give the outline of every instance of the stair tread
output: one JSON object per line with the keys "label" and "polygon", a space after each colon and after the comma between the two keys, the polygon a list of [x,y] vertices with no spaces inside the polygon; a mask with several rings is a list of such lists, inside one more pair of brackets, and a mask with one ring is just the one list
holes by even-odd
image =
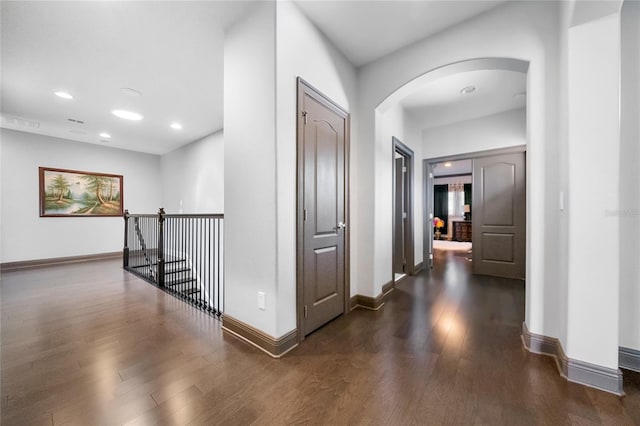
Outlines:
{"label": "stair tread", "polygon": [[165,274],[175,274],[183,272],[189,272],[192,270],[189,268],[181,268],[171,269],[167,270],[165,267]]}
{"label": "stair tread", "polygon": [[193,282],[197,281],[193,278],[175,278],[177,279],[169,280],[165,280],[165,286],[174,286],[187,283]]}

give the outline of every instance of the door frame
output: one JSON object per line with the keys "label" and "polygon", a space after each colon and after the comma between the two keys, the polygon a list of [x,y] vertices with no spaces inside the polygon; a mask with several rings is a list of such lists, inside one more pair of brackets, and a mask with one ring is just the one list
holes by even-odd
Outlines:
{"label": "door frame", "polygon": [[[405,275],[415,275],[414,228],[414,216],[413,212],[414,202],[414,186],[413,182],[414,166],[414,151],[394,136],[392,139],[392,162],[395,162],[395,154],[398,153],[405,158],[406,176],[406,182],[407,186],[405,190],[407,194],[407,215],[405,223],[405,233],[404,246],[406,266]],[[395,274],[393,264],[396,255],[395,244],[396,233],[394,223],[392,227],[392,277],[391,282],[395,284]],[[395,222],[395,208],[396,188],[394,183],[393,190],[392,203],[393,219]],[[395,172],[391,182],[395,183]]]}
{"label": "door frame", "polygon": [[[433,226],[429,224],[433,219],[433,209],[434,179],[433,172],[435,164],[449,161],[466,160],[504,154],[526,153],[527,149],[527,145],[517,145],[517,146],[480,151],[452,155],[425,159],[423,161],[423,182],[425,190],[424,211],[424,230],[423,234],[424,242],[424,259],[428,259],[429,263],[429,269],[433,268]],[[526,221],[525,223],[525,246],[528,239]],[[525,189],[528,184],[525,176]],[[473,227],[473,214],[472,216],[472,229]],[[525,219],[528,221],[528,214]],[[525,199],[525,208],[527,202]]]}
{"label": "door frame", "polygon": [[304,129],[305,119],[303,112],[304,95],[308,94],[317,101],[345,119],[344,152],[344,215],[347,226],[344,230],[344,315],[348,314],[351,306],[350,283],[350,229],[351,225],[349,196],[350,180],[350,114],[343,108],[310,84],[301,77],[297,77],[296,134],[296,237],[296,325],[297,343],[302,342],[305,338],[302,325],[304,321],[304,193],[304,151],[302,145],[304,138]]}

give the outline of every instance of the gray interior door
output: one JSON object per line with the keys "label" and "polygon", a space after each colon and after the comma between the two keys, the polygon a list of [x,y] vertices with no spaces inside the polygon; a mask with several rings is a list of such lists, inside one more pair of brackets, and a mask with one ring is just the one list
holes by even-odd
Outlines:
{"label": "gray interior door", "polygon": [[345,304],[345,137],[347,126],[347,116],[311,90],[304,89],[300,97],[303,119],[302,141],[300,146],[303,151],[303,193],[304,207],[303,232],[303,304],[304,316],[302,327],[305,336],[344,312]]}
{"label": "gray interior door", "polygon": [[405,198],[404,157],[394,159],[394,162],[394,240],[394,255],[393,266],[394,273],[402,274],[406,272],[405,239]]}
{"label": "gray interior door", "polygon": [[526,221],[526,209],[525,152],[473,159],[473,209],[472,213],[473,267],[474,273],[478,274],[525,279]]}

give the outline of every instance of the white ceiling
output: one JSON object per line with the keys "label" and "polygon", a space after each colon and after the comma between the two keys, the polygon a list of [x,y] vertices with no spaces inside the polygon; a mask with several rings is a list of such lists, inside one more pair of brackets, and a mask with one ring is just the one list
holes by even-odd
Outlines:
{"label": "white ceiling", "polygon": [[[218,1],[214,2],[19,2],[1,1],[2,96],[1,101],[2,127],[10,128],[90,143],[101,143],[99,134],[104,131],[111,135],[108,146],[159,154],[166,152],[223,128],[223,29],[252,6],[249,2]],[[145,118],[137,123],[114,117],[110,112],[115,109],[128,109],[141,113]],[[40,124],[38,128],[21,125],[10,118],[26,119]],[[62,89],[75,97],[71,100],[60,99],[52,93]],[[120,88],[132,88],[143,93],[140,97],[124,94]],[[181,131],[172,130],[169,126],[173,120],[184,125]],[[68,121],[69,117],[85,123],[79,124]]]}
{"label": "white ceiling", "polygon": [[[524,108],[526,104],[526,74],[514,71],[498,70],[477,70],[455,74],[441,78],[428,84],[401,100],[399,104],[420,123],[422,129],[445,125],[486,116],[513,109]],[[473,92],[466,94],[461,93],[462,89],[469,86],[476,87]]]}
{"label": "white ceiling", "polygon": [[[1,1],[1,99],[2,127],[79,141],[157,154],[162,154],[221,129],[223,125],[223,51],[224,29],[249,12],[256,2],[238,1],[165,2],[161,1],[65,1],[35,2]],[[496,6],[504,1],[301,1],[295,3],[355,65],[361,65]],[[422,103],[429,94],[407,98],[405,106],[411,113],[433,115],[437,107],[431,102],[426,106]],[[131,109],[144,115],[143,121],[131,122],[114,117],[110,112],[115,109]],[[75,97],[71,100],[60,99],[52,93],[59,90],[67,91]],[[141,92],[143,96],[132,96],[122,92],[120,88],[132,88]],[[453,102],[444,96],[443,116],[454,117],[446,108]],[[168,127],[172,121],[179,121],[184,128],[178,132]],[[110,133],[111,139],[100,138],[100,132]],[[67,119],[81,120],[82,124]]]}
{"label": "white ceiling", "polygon": [[473,170],[473,162],[470,158],[469,160],[461,160],[439,163],[436,164],[433,173],[435,177],[444,177],[448,176],[457,175],[471,174]]}
{"label": "white ceiling", "polygon": [[373,61],[398,49],[409,45],[488,10],[504,2],[506,0],[470,0],[410,1],[395,0],[353,1],[318,1],[300,0],[295,2],[310,19],[354,65],[358,67]]}

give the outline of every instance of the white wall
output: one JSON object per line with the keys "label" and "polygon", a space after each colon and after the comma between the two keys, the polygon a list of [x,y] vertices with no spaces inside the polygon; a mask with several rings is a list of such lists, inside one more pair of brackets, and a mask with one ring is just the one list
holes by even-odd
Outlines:
{"label": "white wall", "polygon": [[411,116],[405,113],[404,116],[404,140],[400,140],[414,151],[413,172],[413,193],[414,243],[414,266],[419,264],[424,261],[424,228],[423,213],[425,192],[423,184],[423,164],[422,159],[424,158],[423,145],[421,139],[421,128],[418,122]]}
{"label": "white wall", "polygon": [[620,206],[619,210],[620,230],[620,346],[640,350],[640,261],[640,190],[640,167],[640,118],[640,37],[640,1],[624,1],[621,13],[622,52],[621,57],[621,135],[620,158]]}
{"label": "white wall", "polygon": [[[276,249],[277,228],[276,217],[275,66],[275,4],[271,2],[257,2],[251,14],[231,27],[225,34],[224,73],[224,131],[225,147],[224,151],[225,265],[225,313],[258,329],[269,335],[277,337],[276,314],[277,310]],[[265,292],[266,310],[258,310],[257,305],[257,291]]]}
{"label": "white wall", "polygon": [[[351,65],[315,28],[300,12],[292,2],[260,2],[254,12],[227,31],[225,39],[225,205],[226,313],[274,337],[285,335],[296,327],[296,132],[297,76],[301,77],[348,111],[352,108],[355,98],[355,71]],[[257,291],[265,292],[266,310],[257,309]]]}
{"label": "white wall", "polygon": [[526,145],[526,109],[522,108],[449,125],[435,127],[422,130],[423,158],[433,158],[455,154],[517,146]]}
{"label": "white wall", "polygon": [[573,27],[569,31],[569,172],[570,196],[568,205],[569,225],[569,263],[567,338],[566,353],[569,358],[580,360],[614,369],[618,367],[619,311],[619,217],[618,213],[619,199],[620,135],[619,125],[620,16],[616,14]]}
{"label": "white wall", "polygon": [[[532,332],[552,336],[559,336],[561,327],[560,312],[545,312],[545,304],[557,299],[558,277],[557,264],[567,260],[556,249],[556,241],[550,239],[558,219],[557,196],[559,185],[557,175],[558,161],[549,147],[560,144],[557,126],[558,97],[558,5],[554,2],[508,2],[484,14],[392,54],[359,69],[358,94],[359,131],[358,186],[361,190],[357,201],[362,207],[359,217],[360,246],[381,248],[387,252],[378,255],[368,250],[358,250],[358,268],[364,272],[379,259],[391,259],[391,249],[386,249],[388,217],[392,214],[387,202],[389,196],[387,187],[374,188],[371,182],[390,173],[391,163],[377,160],[388,155],[390,142],[378,135],[373,111],[390,95],[407,83],[429,71],[449,64],[476,58],[512,58],[529,61],[527,122],[529,127],[527,150],[528,185],[527,295],[526,322]],[[372,296],[378,295],[389,274],[382,269],[376,276],[361,275],[358,285],[360,293]]]}
{"label": "white wall", "polygon": [[433,181],[434,185],[452,184],[461,183],[466,184],[464,183],[471,184],[472,182],[472,176],[470,173],[469,175],[450,177],[442,176],[444,177],[436,177]]}
{"label": "white wall", "polygon": [[124,208],[133,213],[155,213],[160,205],[161,195],[158,183],[160,179],[160,158],[154,155],[116,149],[6,129],[2,129],[0,134],[1,140],[1,188],[2,208],[1,263],[10,262],[115,252],[123,249],[124,220],[120,217],[85,217],[39,218],[39,201],[38,197],[39,179],[38,166],[123,175],[123,187]]}
{"label": "white wall", "polygon": [[[353,109],[355,102],[356,75],[353,67],[346,58],[329,43],[326,39],[307,19],[291,1],[279,1],[276,6],[276,96],[277,126],[276,131],[277,195],[277,316],[277,335],[283,335],[296,327],[296,165],[296,129],[297,87],[296,78],[300,77],[350,113]],[[352,242],[357,240],[352,214],[349,224]],[[351,249],[352,259],[357,256],[358,246],[352,243]],[[350,187],[352,194],[358,193],[352,178]],[[353,278],[358,272],[353,266],[351,270],[352,282],[358,282]],[[351,294],[357,294],[357,288],[352,285]],[[352,115],[351,128],[357,126]],[[351,158],[358,155],[352,148]],[[352,198],[351,207],[357,208]]]}
{"label": "white wall", "polygon": [[[413,174],[414,256],[415,266],[423,261],[423,204],[422,165],[423,151],[418,122],[408,113],[398,103],[376,111],[376,130],[382,140],[388,141],[386,155],[382,151],[376,158],[376,162],[379,162],[378,168],[382,172],[375,176],[375,189],[380,192],[379,202],[392,209],[393,203],[393,145],[392,138],[394,137],[413,150],[414,154]],[[387,278],[382,284],[393,281],[392,262],[392,257],[387,257],[393,250],[393,242],[392,238],[393,220],[392,215],[376,216],[376,228],[381,228],[387,230],[374,249],[374,276]],[[383,187],[385,191],[380,191]]]}
{"label": "white wall", "polygon": [[167,213],[224,213],[224,139],[223,132],[219,131],[161,156],[160,162],[162,179],[162,205]]}

